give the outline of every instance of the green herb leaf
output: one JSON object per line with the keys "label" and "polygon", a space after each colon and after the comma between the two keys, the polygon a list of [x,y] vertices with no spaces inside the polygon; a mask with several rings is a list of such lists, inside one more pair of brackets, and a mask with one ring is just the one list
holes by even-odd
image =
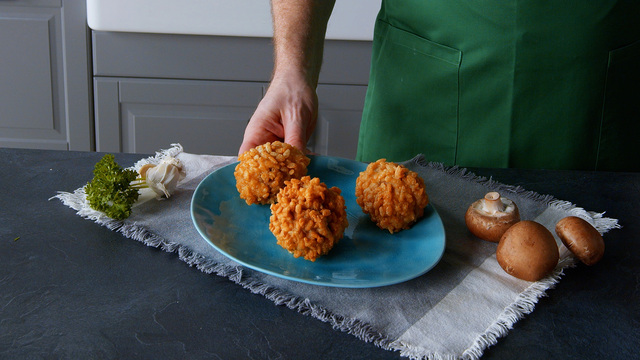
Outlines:
{"label": "green herb leaf", "polygon": [[137,171],[122,168],[116,163],[112,154],[107,154],[95,165],[94,172],[94,178],[85,187],[85,191],[90,207],[95,210],[103,212],[108,216],[116,220],[122,220],[128,218],[131,214],[131,209],[133,205],[137,200],[139,196],[138,190],[129,184],[137,178]]}

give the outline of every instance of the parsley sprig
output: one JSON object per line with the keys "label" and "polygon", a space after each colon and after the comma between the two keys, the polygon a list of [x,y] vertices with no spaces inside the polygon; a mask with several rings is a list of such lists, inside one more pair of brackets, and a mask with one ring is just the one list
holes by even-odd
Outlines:
{"label": "parsley sprig", "polygon": [[122,220],[128,218],[131,214],[131,209],[133,205],[137,200],[139,196],[138,189],[146,187],[145,178],[138,178],[138,173],[130,169],[124,169],[117,164],[112,154],[107,154],[95,165],[94,172],[94,177],[85,187],[85,191],[90,207],[96,210],[104,213],[111,218],[118,220]]}

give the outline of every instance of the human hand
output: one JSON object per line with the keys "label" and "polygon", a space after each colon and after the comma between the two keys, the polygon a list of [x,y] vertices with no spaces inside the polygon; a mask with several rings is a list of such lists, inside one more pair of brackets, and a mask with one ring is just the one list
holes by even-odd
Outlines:
{"label": "human hand", "polygon": [[273,79],[267,91],[250,120],[245,130],[243,141],[239,150],[239,155],[252,148],[267,142],[282,141],[305,151],[306,145],[316,126],[318,107],[317,95],[314,88],[305,81],[303,76],[284,76]]}

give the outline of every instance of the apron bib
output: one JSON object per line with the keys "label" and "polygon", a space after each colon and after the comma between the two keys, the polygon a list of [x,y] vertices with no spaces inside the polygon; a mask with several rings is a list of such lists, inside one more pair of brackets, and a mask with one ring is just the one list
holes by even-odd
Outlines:
{"label": "apron bib", "polygon": [[375,26],[371,72],[359,137],[358,160],[369,161],[385,158],[390,161],[404,161],[422,152],[429,160],[468,167],[502,167],[640,171],[639,145],[640,127],[640,1],[576,0],[572,1],[466,0],[384,0]]}

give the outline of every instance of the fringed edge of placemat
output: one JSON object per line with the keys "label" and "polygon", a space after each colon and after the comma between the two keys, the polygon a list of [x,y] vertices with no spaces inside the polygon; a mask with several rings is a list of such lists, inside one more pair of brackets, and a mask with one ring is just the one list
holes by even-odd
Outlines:
{"label": "fringed edge of placemat", "polygon": [[497,344],[499,339],[506,336],[516,323],[534,310],[537,303],[540,298],[546,296],[546,291],[551,289],[558,283],[566,268],[575,266],[575,259],[568,257],[561,260],[553,273],[546,278],[533,283],[526,289],[517,296],[513,303],[506,307],[496,320],[481,334],[475,339],[473,344],[461,354],[450,354],[430,353],[425,349],[401,342],[395,342],[393,349],[399,351],[402,356],[417,360],[456,360],[460,359],[471,360],[476,360],[481,358],[485,350],[491,346]]}

